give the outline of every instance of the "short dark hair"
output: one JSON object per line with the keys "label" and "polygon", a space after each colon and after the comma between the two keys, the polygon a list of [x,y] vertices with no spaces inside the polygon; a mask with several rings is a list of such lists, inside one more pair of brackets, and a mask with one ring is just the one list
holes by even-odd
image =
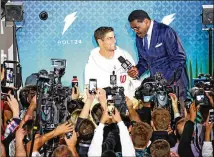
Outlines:
{"label": "short dark hair", "polygon": [[103,152],[101,156],[102,157],[116,157],[116,156],[115,152],[111,150],[106,150],[108,151]]}
{"label": "short dark hair", "polygon": [[79,130],[80,138],[86,141],[91,140],[93,138],[95,127],[92,121],[91,121],[87,119],[83,119],[79,125]]}
{"label": "short dark hair", "polygon": [[61,157],[61,156],[66,154],[66,157],[73,157],[72,153],[69,149],[68,146],[64,145],[61,145],[57,147],[54,151],[52,155],[52,157]]}
{"label": "short dark hair", "polygon": [[151,144],[150,151],[151,155],[154,157],[170,157],[170,147],[169,143],[165,140],[161,139],[157,140],[156,140]]}
{"label": "short dark hair", "polygon": [[150,18],[148,14],[146,14],[148,13],[143,10],[135,10],[132,12],[131,13],[128,18],[128,21],[131,22],[135,20],[139,20],[143,21],[145,19],[149,19],[150,21]]}
{"label": "short dark hair", "polygon": [[131,133],[132,139],[132,143],[133,141],[134,146],[140,148],[145,147],[152,136],[152,132],[153,132],[152,128],[149,124],[142,122],[136,122],[138,123],[134,123]]}
{"label": "short dark hair", "polygon": [[103,113],[102,107],[100,103],[98,103],[94,105],[91,111],[91,113],[93,120],[96,124],[97,125],[99,125],[99,123]]}
{"label": "short dark hair", "polygon": [[99,39],[103,40],[106,34],[110,32],[113,32],[115,30],[111,27],[102,26],[104,27],[99,27],[99,28],[95,30],[94,35],[94,37],[97,43],[99,42],[97,42],[98,40]]}

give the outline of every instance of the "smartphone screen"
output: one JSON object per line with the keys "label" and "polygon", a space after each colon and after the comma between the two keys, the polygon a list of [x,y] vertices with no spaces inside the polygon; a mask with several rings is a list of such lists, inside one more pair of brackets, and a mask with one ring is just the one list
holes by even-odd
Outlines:
{"label": "smartphone screen", "polygon": [[196,105],[202,105],[204,101],[204,95],[197,95],[196,98]]}
{"label": "smartphone screen", "polygon": [[197,95],[196,97],[198,101],[202,101],[204,99],[204,95]]}
{"label": "smartphone screen", "polygon": [[210,109],[209,112],[209,123],[214,122],[214,109]]}
{"label": "smartphone screen", "polygon": [[9,83],[13,83],[14,82],[13,75],[13,68],[6,68],[6,82]]}
{"label": "smartphone screen", "polygon": [[95,79],[89,79],[89,93],[91,94],[95,94],[96,93],[97,85],[97,80]]}

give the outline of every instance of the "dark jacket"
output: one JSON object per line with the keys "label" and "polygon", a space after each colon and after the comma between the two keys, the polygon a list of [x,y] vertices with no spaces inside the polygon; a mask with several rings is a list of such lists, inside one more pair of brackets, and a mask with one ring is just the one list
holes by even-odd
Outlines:
{"label": "dark jacket", "polygon": [[182,134],[181,139],[179,143],[178,149],[178,153],[180,157],[194,157],[191,147],[191,143],[192,137],[194,130],[194,124],[193,122],[189,120],[190,121],[187,121],[184,127],[183,133]]}
{"label": "dark jacket", "polygon": [[136,46],[138,50],[138,54],[139,60],[137,65],[135,66],[138,68],[139,72],[139,76],[141,76],[148,69],[153,77],[157,71],[162,73],[164,78],[169,82],[171,82],[174,78],[174,72],[175,70],[177,75],[176,79],[177,83],[180,87],[180,89],[184,89],[184,88],[188,87],[188,79],[186,71],[186,56],[184,50],[178,37],[175,31],[170,27],[164,24],[154,21],[151,40],[150,42],[149,53],[145,52],[143,43],[143,39],[137,36],[136,39]]}

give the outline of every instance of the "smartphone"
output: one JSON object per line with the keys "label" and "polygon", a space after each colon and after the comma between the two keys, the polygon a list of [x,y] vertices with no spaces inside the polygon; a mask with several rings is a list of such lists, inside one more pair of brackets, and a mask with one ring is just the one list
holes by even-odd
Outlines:
{"label": "smartphone", "polygon": [[89,79],[89,93],[92,94],[96,94],[97,86],[97,80],[95,79]]}
{"label": "smartphone", "polygon": [[209,112],[209,123],[214,122],[214,109],[210,109]]}
{"label": "smartphone", "polygon": [[11,95],[14,95],[14,88],[9,87],[1,86],[1,90],[3,94],[8,94],[9,90],[11,93]]}

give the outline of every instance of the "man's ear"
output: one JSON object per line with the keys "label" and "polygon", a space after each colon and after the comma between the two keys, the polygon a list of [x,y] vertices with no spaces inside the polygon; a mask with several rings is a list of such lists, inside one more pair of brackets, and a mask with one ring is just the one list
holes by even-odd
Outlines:
{"label": "man's ear", "polygon": [[97,41],[99,46],[101,46],[103,42],[101,39],[98,39]]}
{"label": "man's ear", "polygon": [[146,18],[147,19],[144,19],[145,24],[148,26],[149,26],[150,20]]}
{"label": "man's ear", "polygon": [[154,131],[156,131],[156,129],[154,125],[153,121],[151,121],[151,125]]}
{"label": "man's ear", "polygon": [[176,135],[176,130],[174,130],[174,134]]}
{"label": "man's ear", "polygon": [[132,126],[131,124],[128,128],[129,133],[131,133],[133,127]]}
{"label": "man's ear", "polygon": [[79,137],[79,132],[76,132],[76,136]]}

